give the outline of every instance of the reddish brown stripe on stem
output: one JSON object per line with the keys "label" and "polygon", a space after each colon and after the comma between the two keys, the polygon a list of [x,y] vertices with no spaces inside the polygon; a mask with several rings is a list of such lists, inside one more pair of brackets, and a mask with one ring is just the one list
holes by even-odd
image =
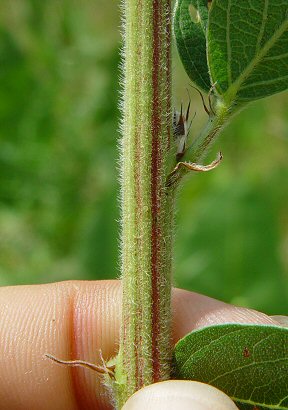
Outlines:
{"label": "reddish brown stripe on stem", "polygon": [[153,89],[152,122],[152,141],[151,186],[151,202],[152,218],[151,241],[151,259],[152,281],[152,344],[153,366],[153,381],[156,382],[160,380],[160,351],[157,344],[159,339],[160,327],[159,293],[160,277],[159,267],[160,235],[159,215],[161,203],[160,197],[161,147],[161,105],[159,93],[159,78],[162,68],[160,62],[161,45],[160,38],[159,27],[161,27],[161,0],[153,0],[153,71],[152,75]]}

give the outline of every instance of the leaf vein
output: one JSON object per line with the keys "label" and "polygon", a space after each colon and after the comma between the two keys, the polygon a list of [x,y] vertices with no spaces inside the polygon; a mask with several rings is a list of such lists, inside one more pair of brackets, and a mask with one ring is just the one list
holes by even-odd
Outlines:
{"label": "leaf vein", "polygon": [[286,53],[285,53],[273,56],[268,56],[263,59],[263,60],[267,61],[280,59],[288,57],[288,52]]}
{"label": "leaf vein", "polygon": [[256,86],[267,85],[269,84],[270,85],[276,82],[276,83],[280,81],[284,80],[288,78],[288,75],[283,76],[279,77],[270,80],[266,80],[260,81],[245,85],[241,87],[241,90],[246,89],[252,88]]}
{"label": "leaf vein", "polygon": [[247,369],[254,366],[258,366],[260,365],[281,362],[286,362],[287,360],[288,359],[284,357],[284,358],[270,360],[262,361],[254,361],[246,365],[238,367],[239,368],[234,369],[219,375],[212,379],[208,381],[208,384],[211,384],[217,380],[228,375],[230,375],[239,371],[240,370]]}
{"label": "leaf vein", "polygon": [[261,406],[265,408],[279,410],[287,410],[287,407],[279,407],[279,406],[277,403],[276,405],[264,403],[252,401],[251,400],[247,400],[231,396],[230,396],[233,401],[243,403],[252,405],[258,407],[256,406]]}
{"label": "leaf vein", "polygon": [[280,400],[278,404],[279,406],[288,398],[288,394],[287,396],[283,397],[284,398]]}
{"label": "leaf vein", "polygon": [[259,50],[261,45],[261,41],[263,37],[264,33],[265,25],[266,25],[267,17],[268,10],[269,0],[265,0],[262,17],[262,20],[260,29],[259,34],[257,39],[256,52],[257,53],[259,53]]}
{"label": "leaf vein", "polygon": [[230,86],[226,92],[226,96],[230,94],[230,98],[234,99],[241,85],[259,63],[269,51],[272,47],[282,35],[288,27],[288,20],[286,19],[279,27],[272,37],[267,41],[265,45],[259,53],[255,55],[251,61],[243,71],[236,81]]}
{"label": "leaf vein", "polygon": [[[226,338],[227,334],[225,334],[221,336],[220,336],[206,344],[204,345],[206,346],[201,346],[199,349],[194,351],[192,355],[192,357],[203,350],[205,350],[210,346],[218,342],[224,338]],[[184,362],[180,368],[180,373],[189,361],[190,361],[191,357],[190,355]],[[236,329],[228,333],[229,334],[234,334],[242,331],[242,329]]]}
{"label": "leaf vein", "polygon": [[227,74],[228,84],[231,85],[232,83],[232,75],[231,71],[232,53],[231,47],[230,32],[230,20],[231,4],[231,0],[228,0],[227,11],[227,22],[226,33],[227,53]]}

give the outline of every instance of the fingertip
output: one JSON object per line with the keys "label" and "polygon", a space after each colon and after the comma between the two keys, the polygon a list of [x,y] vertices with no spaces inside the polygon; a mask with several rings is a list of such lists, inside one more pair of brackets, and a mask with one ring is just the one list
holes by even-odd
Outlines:
{"label": "fingertip", "polygon": [[[9,408],[18,409],[83,408],[87,410],[94,408],[110,409],[109,396],[103,385],[102,379],[90,370],[78,368],[69,369],[53,362],[43,355],[47,353],[64,360],[80,359],[95,364],[101,364],[99,349],[106,361],[117,353],[121,310],[121,281],[77,282],[73,281],[44,285],[10,287],[0,288],[0,342],[2,349],[0,375],[0,383],[3,399],[0,404],[0,409]],[[174,342],[195,329],[213,324],[230,322],[247,323],[261,323],[279,325],[279,318],[271,318],[259,312],[234,306],[188,291],[176,289],[173,292]]]}
{"label": "fingertip", "polygon": [[181,289],[175,289],[173,293],[173,316],[178,319],[174,323],[174,331],[173,338],[175,343],[187,334],[194,330],[208,326],[227,323],[254,324],[279,325],[279,322],[273,318],[261,312],[246,308],[233,305],[199,294]]}
{"label": "fingertip", "polygon": [[212,386],[198,382],[192,381],[187,381],[172,380],[163,382],[150,385],[140,390],[130,397],[121,410],[145,410],[149,408],[149,410],[192,410],[235,410],[237,408],[233,401],[225,394],[221,391]]}

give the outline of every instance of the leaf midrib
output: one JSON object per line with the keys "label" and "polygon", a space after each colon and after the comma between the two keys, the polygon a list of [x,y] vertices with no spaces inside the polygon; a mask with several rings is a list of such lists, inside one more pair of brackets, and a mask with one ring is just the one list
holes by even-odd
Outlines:
{"label": "leaf midrib", "polygon": [[286,19],[279,27],[277,31],[275,31],[274,35],[267,41],[265,45],[259,53],[255,55],[255,56],[241,74],[236,81],[234,81],[227,90],[224,95],[224,99],[232,102],[235,98],[236,95],[242,84],[251,73],[254,69],[269,51],[282,35],[288,27],[288,20]]}

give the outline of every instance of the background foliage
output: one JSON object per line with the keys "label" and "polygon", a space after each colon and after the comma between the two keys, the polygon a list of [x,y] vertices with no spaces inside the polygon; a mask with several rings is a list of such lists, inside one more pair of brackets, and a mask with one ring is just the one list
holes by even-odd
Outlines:
{"label": "background foliage", "polygon": [[[119,96],[119,9],[115,3],[102,0],[84,0],[80,2],[64,0],[2,0],[0,4],[0,270],[0,285],[26,284],[71,279],[96,279],[117,277],[119,272],[118,253],[118,157],[117,148],[119,111],[117,107]],[[175,285],[193,290],[230,302],[263,310],[269,313],[288,313],[288,169],[287,165],[288,143],[288,129],[287,92],[250,105],[234,120],[217,143],[211,157],[219,150],[223,151],[224,159],[220,167],[212,173],[196,175],[186,181],[178,197],[177,232],[175,239]],[[190,82],[176,56],[173,65],[175,74],[174,83],[175,105],[188,101],[186,88]],[[197,113],[190,135],[206,120],[199,95],[189,88],[193,108]]]}

